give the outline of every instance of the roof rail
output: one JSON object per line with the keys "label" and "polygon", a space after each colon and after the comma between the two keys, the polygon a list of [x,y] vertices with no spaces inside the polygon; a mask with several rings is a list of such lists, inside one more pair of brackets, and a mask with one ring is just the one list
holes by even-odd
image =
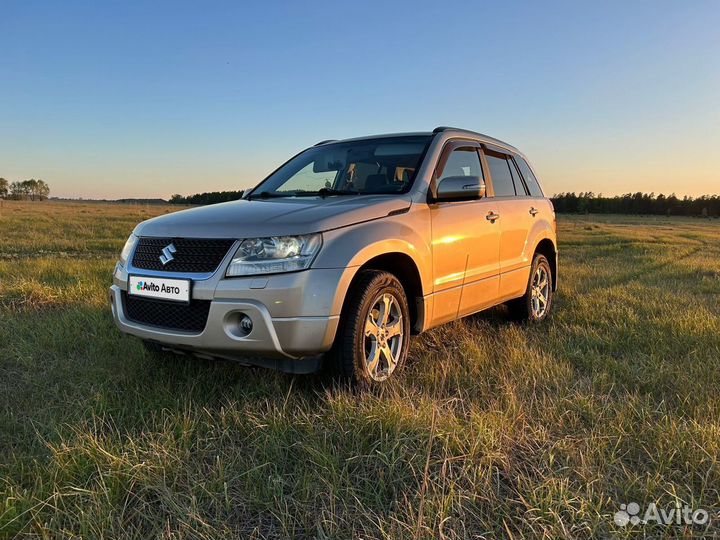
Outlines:
{"label": "roof rail", "polygon": [[328,143],[337,141],[333,139],[327,139],[329,140],[324,140],[317,143],[313,146],[319,146]]}
{"label": "roof rail", "polygon": [[481,137],[489,142],[493,142],[507,147],[517,152],[519,152],[517,148],[510,144],[497,138],[486,135],[473,131],[461,128],[452,127],[448,126],[439,126],[434,129],[433,132],[435,134],[450,130],[461,132],[472,135]]}
{"label": "roof rail", "polygon": [[433,133],[439,133],[447,130],[451,130],[468,131],[461,128],[457,128],[449,126],[437,126],[433,131]]}

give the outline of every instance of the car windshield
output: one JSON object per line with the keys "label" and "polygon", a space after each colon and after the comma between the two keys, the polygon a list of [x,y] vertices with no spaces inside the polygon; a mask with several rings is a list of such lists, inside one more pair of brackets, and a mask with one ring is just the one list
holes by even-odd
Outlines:
{"label": "car windshield", "polygon": [[249,198],[259,198],[402,193],[407,191],[411,186],[424,151],[430,140],[430,136],[402,136],[333,143],[310,148],[292,159],[275,172],[252,191]]}

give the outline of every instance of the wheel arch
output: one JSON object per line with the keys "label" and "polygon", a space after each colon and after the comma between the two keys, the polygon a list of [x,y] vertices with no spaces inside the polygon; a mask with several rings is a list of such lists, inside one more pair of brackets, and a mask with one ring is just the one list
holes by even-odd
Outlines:
{"label": "wheel arch", "polygon": [[536,245],[533,256],[538,253],[545,256],[550,264],[552,277],[553,291],[557,291],[558,285],[558,258],[557,249],[554,242],[549,238],[543,238]]}
{"label": "wheel arch", "polygon": [[[357,268],[348,287],[348,293],[356,285],[363,271],[370,270],[384,271],[393,274],[401,284],[406,294],[411,320],[411,327],[414,333],[419,333],[423,326],[425,318],[425,307],[422,280],[418,266],[412,257],[406,253],[396,251],[373,256]],[[349,294],[345,293],[342,312],[346,309]]]}

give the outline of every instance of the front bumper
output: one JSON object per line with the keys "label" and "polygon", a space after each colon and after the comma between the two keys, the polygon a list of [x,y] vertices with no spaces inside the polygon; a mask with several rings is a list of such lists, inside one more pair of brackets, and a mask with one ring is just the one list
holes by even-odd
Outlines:
{"label": "front bumper", "polygon": [[[114,283],[110,289],[110,300],[115,323],[122,332],[161,344],[171,349],[182,350],[212,356],[236,359],[257,356],[294,359],[316,355],[330,349],[335,338],[344,295],[353,273],[351,269],[312,269],[295,273],[237,278],[213,278],[194,282],[192,296],[197,299],[212,300],[204,331],[194,333],[146,325],[129,319],[123,309],[122,295],[127,287],[127,270],[118,264],[114,276]],[[250,317],[253,323],[252,332],[242,337],[237,329],[237,321],[241,313]],[[184,277],[175,275],[167,277]]]}

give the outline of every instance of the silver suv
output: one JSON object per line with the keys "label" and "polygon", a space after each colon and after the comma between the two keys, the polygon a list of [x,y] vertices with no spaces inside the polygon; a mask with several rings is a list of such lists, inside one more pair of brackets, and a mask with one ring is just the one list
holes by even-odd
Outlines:
{"label": "silver suv", "polygon": [[315,372],[324,360],[350,381],[371,384],[381,383],[402,367],[408,355],[410,335],[505,302],[513,316],[536,322],[548,317],[557,283],[557,253],[555,215],[551,202],[545,197],[526,158],[514,146],[474,132],[452,128],[437,128],[433,132],[387,135],[322,142],[294,156],[238,201],[191,209],[150,219],[138,225],[122,250],[110,291],[113,316],[120,331],[142,338],[150,348],[213,358],[227,358],[297,373]]}

